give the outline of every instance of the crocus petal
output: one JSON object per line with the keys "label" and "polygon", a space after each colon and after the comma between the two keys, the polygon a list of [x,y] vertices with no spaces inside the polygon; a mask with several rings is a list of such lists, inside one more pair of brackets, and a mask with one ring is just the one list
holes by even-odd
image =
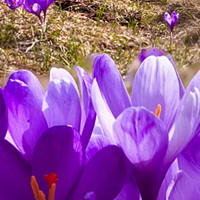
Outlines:
{"label": "crocus petal", "polygon": [[102,127],[99,121],[98,117],[97,116],[95,123],[95,124],[92,135],[104,135]]}
{"label": "crocus petal", "polygon": [[173,30],[178,20],[179,16],[179,14],[177,14],[174,10],[171,15],[171,30]]}
{"label": "crocus petal", "polygon": [[139,190],[135,181],[131,180],[131,178],[132,177],[128,176],[127,175],[125,183],[122,189],[118,195],[114,200],[141,200],[141,198]]}
{"label": "crocus petal", "polygon": [[0,184],[0,199],[3,200],[23,200],[21,199],[34,200],[30,185],[31,175],[31,171],[30,167],[25,161],[20,154],[9,142],[5,141],[4,141],[2,145],[0,147],[0,175],[1,179]]}
{"label": "crocus petal", "polygon": [[5,0],[5,4],[6,3],[9,5],[13,4],[12,0]]}
{"label": "crocus petal", "polygon": [[96,199],[108,200],[112,200],[115,198],[122,188],[124,183],[125,175],[125,169],[124,158],[122,150],[116,146],[107,146],[94,155],[91,160],[87,163],[84,169],[76,189],[75,190],[71,198],[70,197],[71,200],[84,199],[85,195],[90,192],[92,192],[96,195]]}
{"label": "crocus petal", "polygon": [[172,180],[171,184],[170,184],[167,192],[166,199],[171,200],[191,200],[195,199],[196,200],[200,200],[200,194],[195,184],[191,178],[185,173],[182,171],[181,171],[175,176],[174,180]]}
{"label": "crocus petal", "polygon": [[167,57],[172,64],[176,73],[178,79],[179,85],[179,90],[181,99],[182,98],[185,92],[185,89],[182,82],[176,67],[173,60],[172,56],[169,54],[168,53]]}
{"label": "crocus petal", "polygon": [[47,121],[49,127],[60,125],[70,125],[74,127],[78,131],[80,130],[81,110],[79,97],[75,88],[71,81],[66,79],[52,79],[54,80],[50,81],[47,87],[44,104],[43,107],[44,114]]}
{"label": "crocus petal", "polygon": [[42,105],[44,96],[44,90],[41,84],[36,76],[31,72],[27,70],[21,70],[16,72],[15,72],[10,75],[9,80],[19,80],[27,85],[33,94],[37,102],[41,107],[42,109]]}
{"label": "crocus petal", "polygon": [[91,139],[90,140],[86,149],[86,162],[88,162],[98,151],[107,146],[111,144],[111,143],[107,137],[103,135],[92,135]]}
{"label": "crocus petal", "polygon": [[163,181],[159,191],[159,194],[157,200],[166,200],[166,192],[170,183],[174,176],[178,173],[179,169],[179,167],[177,159],[171,164],[171,165],[168,170]]}
{"label": "crocus petal", "polygon": [[132,105],[136,107],[139,106],[144,106],[149,110],[154,112],[159,104],[161,105],[161,112],[160,119],[165,123],[167,128],[170,128],[172,121],[174,117],[181,98],[179,90],[179,82],[174,68],[169,60],[164,56],[159,57],[151,56],[147,58],[141,65],[135,77],[133,85],[132,94]]}
{"label": "crocus petal", "polygon": [[186,91],[186,93],[183,98],[181,102],[173,125],[169,133],[169,143],[167,151],[165,156],[165,160],[164,163],[171,163],[195,136],[196,134],[195,130],[196,130],[199,123],[200,111],[200,93],[198,89],[196,88],[195,87],[193,93],[191,90],[190,92]]}
{"label": "crocus petal", "polygon": [[9,1],[5,1],[8,5],[9,3],[10,8],[9,6],[10,9],[15,9],[19,7],[23,4],[23,0],[11,0]]}
{"label": "crocus petal", "polygon": [[94,59],[93,70],[93,78],[96,78],[96,80],[99,86],[100,90],[108,105],[115,118],[126,108],[131,106],[130,99],[127,91],[125,87],[124,83],[118,70],[114,62],[108,55],[104,54],[103,55],[97,56],[95,60]]}
{"label": "crocus petal", "polygon": [[74,68],[76,69],[79,80],[81,90],[82,94],[82,108],[81,125],[81,129],[80,133],[82,134],[82,142],[84,147],[88,146],[87,145],[93,130],[95,122],[96,116],[95,110],[94,110],[91,98],[91,90],[92,80],[88,74],[85,70],[79,67]]}
{"label": "crocus petal", "polygon": [[32,92],[27,85],[19,80],[15,80],[9,79],[4,89],[4,96],[6,104],[8,109],[9,131],[15,143],[19,150],[23,154],[27,154],[24,156],[28,159],[30,159],[35,145],[38,139],[41,135],[47,128],[47,124],[40,106],[38,104],[38,100],[34,96]]}
{"label": "crocus petal", "polygon": [[24,9],[29,12],[32,13],[32,5],[33,5],[35,1],[33,0],[25,0],[24,5]]}
{"label": "crocus petal", "polygon": [[161,166],[160,164],[162,161],[166,152],[168,143],[168,135],[165,126],[161,120],[144,108],[134,108],[132,107],[125,110],[116,120],[113,127],[114,131],[114,135],[117,143],[121,146],[124,151],[126,155],[133,165],[135,169],[135,177],[143,199],[155,199],[162,180],[161,176],[159,172]]}
{"label": "crocus petal", "polygon": [[40,16],[41,11],[41,7],[38,3],[34,3],[32,6],[32,11],[38,16]]}
{"label": "crocus petal", "polygon": [[3,95],[3,91],[0,87],[0,145],[4,140],[4,138],[6,135],[7,130],[8,126],[7,110],[7,109],[4,99]]}
{"label": "crocus petal", "polygon": [[66,200],[69,192],[81,170],[83,161],[82,148],[80,136],[77,131],[70,127],[64,126],[56,126],[49,129],[45,132],[42,135],[35,147],[35,150],[33,156],[32,165],[33,173],[36,177],[39,184],[40,189],[46,193],[44,194],[48,194],[48,186],[43,176],[52,173],[56,173],[58,176],[58,181],[56,185],[55,199]]}
{"label": "crocus petal", "polygon": [[164,19],[166,23],[170,26],[171,26],[171,18],[170,14],[166,12],[164,15]]}
{"label": "crocus petal", "polygon": [[154,46],[151,50],[143,49],[142,49],[140,54],[139,55],[139,60],[141,64],[147,57],[148,57],[152,55],[156,56],[154,57],[164,56],[165,54],[164,50],[159,50],[159,48],[155,47]]}
{"label": "crocus petal", "polygon": [[57,68],[53,67],[52,69],[51,67],[50,74],[50,81],[53,81],[55,79],[62,79],[60,80],[66,79],[70,81],[73,85],[79,95],[79,91],[76,83],[74,79],[69,72],[62,68]]}
{"label": "crocus petal", "polygon": [[8,130],[5,137],[5,141],[6,140],[11,144],[18,150],[19,150],[16,145],[12,137],[9,132]]}
{"label": "crocus petal", "polygon": [[42,6],[43,8],[42,3],[43,2],[46,2],[42,0],[42,2],[41,1],[37,0],[39,1],[33,0],[25,0],[24,7],[25,10],[35,15],[39,18],[41,24],[42,24],[41,13],[43,9]]}
{"label": "crocus petal", "polygon": [[111,141],[114,143],[115,143],[115,141],[113,137],[113,132],[112,127],[115,120],[114,116],[112,114],[106,104],[104,100],[103,99],[101,94],[97,83],[96,80],[94,80],[92,86],[92,88],[91,95],[94,108],[98,116],[99,121],[102,126],[103,131],[104,133],[109,139]]}
{"label": "crocus petal", "polygon": [[199,174],[200,168],[200,144],[200,135],[199,135],[195,137],[184,150],[180,155],[178,158],[179,165],[181,170],[182,170],[188,174],[195,182],[199,190],[200,190],[200,172]]}
{"label": "crocus petal", "polygon": [[24,0],[17,0],[17,7],[19,7],[23,4]]}
{"label": "crocus petal", "polygon": [[56,0],[47,0],[46,3],[47,8]]}

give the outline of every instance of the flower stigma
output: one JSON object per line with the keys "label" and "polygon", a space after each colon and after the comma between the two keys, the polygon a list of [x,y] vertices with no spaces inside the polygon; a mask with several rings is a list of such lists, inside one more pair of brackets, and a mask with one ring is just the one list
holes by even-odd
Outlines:
{"label": "flower stigma", "polygon": [[156,109],[155,112],[153,112],[159,119],[161,112],[161,106],[162,105],[158,104]]}
{"label": "flower stigma", "polygon": [[[47,182],[49,187],[49,191],[48,200],[54,200],[55,198],[55,194],[56,184],[58,180],[58,175],[54,173],[50,173],[49,175],[45,175],[44,177]],[[31,176],[31,186],[35,200],[46,200],[45,195],[39,188],[37,181],[35,177],[36,176]]]}

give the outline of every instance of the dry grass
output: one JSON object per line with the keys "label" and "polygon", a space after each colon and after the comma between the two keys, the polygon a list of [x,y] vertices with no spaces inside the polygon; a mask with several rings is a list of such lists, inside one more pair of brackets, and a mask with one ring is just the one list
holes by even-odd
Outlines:
{"label": "dry grass", "polygon": [[[65,1],[65,10],[54,4],[50,7],[47,13],[48,17],[47,30],[45,34],[42,34],[38,19],[33,15],[20,8],[14,11],[10,10],[5,4],[0,4],[0,68],[3,73],[15,69],[24,68],[33,70],[39,73],[47,72],[51,66],[61,66],[65,68],[70,68],[75,65],[80,65],[86,68],[85,57],[93,53],[107,53],[114,59],[122,73],[125,74],[128,68],[137,56],[142,48],[148,48],[155,45],[170,52],[172,55],[178,68],[184,68],[198,61],[200,53],[199,47],[200,43],[199,37],[200,31],[200,6],[196,0],[169,0],[167,3],[165,0],[147,1],[144,0],[137,4],[138,1],[128,0],[83,0],[77,4],[73,4],[68,8]],[[180,14],[180,18],[176,27],[174,37],[174,42],[171,48],[169,45],[169,30],[164,22],[163,17],[164,12],[171,12],[174,10]]]}

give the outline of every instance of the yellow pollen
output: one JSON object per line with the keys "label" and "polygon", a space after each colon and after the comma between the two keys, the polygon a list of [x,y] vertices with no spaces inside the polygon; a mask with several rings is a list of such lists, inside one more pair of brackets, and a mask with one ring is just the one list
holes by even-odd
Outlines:
{"label": "yellow pollen", "polygon": [[[31,176],[31,187],[33,192],[34,198],[36,200],[46,200],[45,195],[39,188],[37,181],[35,177],[36,176]],[[50,190],[49,188],[49,193],[48,200],[53,200],[55,199],[55,195],[56,185],[54,182],[51,186]]]}
{"label": "yellow pollen", "polygon": [[162,105],[158,104],[156,109],[154,113],[159,119],[161,112],[161,106]]}

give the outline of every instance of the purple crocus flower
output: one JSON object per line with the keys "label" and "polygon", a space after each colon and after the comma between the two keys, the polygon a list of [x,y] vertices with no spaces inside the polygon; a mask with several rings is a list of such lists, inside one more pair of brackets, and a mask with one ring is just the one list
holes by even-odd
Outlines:
{"label": "purple crocus flower", "polygon": [[155,47],[154,47],[150,49],[142,49],[138,57],[138,60],[139,62],[137,66],[131,66],[131,67],[127,73],[126,78],[126,79],[129,83],[130,87],[132,88],[134,77],[135,75],[137,70],[142,63],[147,57],[152,56],[160,57],[162,56],[166,56],[173,66],[175,71],[176,72],[179,83],[180,89],[179,91],[182,93],[181,96],[183,95],[184,89],[184,87],[180,78],[178,74],[178,72],[175,65],[173,60],[170,54],[166,54],[165,50],[160,50],[159,48]]}
{"label": "purple crocus flower", "polygon": [[1,182],[0,185],[0,199],[12,200],[14,199],[19,200],[23,199],[34,200],[43,200],[47,199],[56,200],[72,200],[83,199],[87,200],[100,199],[111,200],[115,198],[123,186],[125,175],[125,171],[124,158],[122,150],[116,146],[108,146],[102,149],[98,152],[84,165],[84,148],[82,145],[80,134],[73,128],[68,126],[56,126],[45,131],[39,139],[35,147],[31,162],[28,164],[20,154],[10,143],[5,140],[3,142],[0,146],[0,160],[1,158],[0,171]]}
{"label": "purple crocus flower", "polygon": [[76,67],[77,72],[80,83],[82,102],[82,107],[81,105],[78,88],[73,78],[66,70],[62,69],[52,68],[50,72],[50,80],[45,93],[43,88],[37,78],[29,71],[23,70],[15,72],[10,76],[4,89],[4,97],[8,108],[9,132],[14,144],[27,161],[30,161],[32,157],[35,145],[42,134],[50,127],[61,125],[70,125],[76,129],[81,135],[83,146],[86,147],[94,126],[96,115],[92,105],[90,93],[91,93],[91,79],[87,73],[81,67]]}
{"label": "purple crocus flower", "polygon": [[[163,56],[148,56],[142,63],[136,74],[133,84],[132,95],[131,100],[126,90],[122,79],[113,60],[108,56],[104,54],[97,57],[94,62],[93,69],[93,73],[94,79],[92,89],[92,99],[94,107],[103,130],[103,134],[113,143],[121,146],[128,159],[130,160],[132,172],[131,174],[135,179],[143,200],[155,200],[158,196],[165,196],[170,177],[173,175],[170,171],[166,180],[165,175],[170,166],[177,157],[184,149],[187,145],[196,135],[199,122],[200,112],[200,89],[195,77],[191,82],[186,91],[184,90],[179,77],[174,67],[167,57]],[[164,187],[160,189],[162,182],[165,182]]]}
{"label": "purple crocus flower", "polygon": [[[45,94],[37,78],[30,72],[25,70],[16,72],[11,75],[3,91],[0,91],[0,121],[1,125],[0,136],[0,175],[1,179],[0,188],[0,199],[12,200],[14,199],[43,200],[47,199],[56,200],[70,200],[83,199],[87,200],[98,199],[112,200],[117,196],[124,184],[125,172],[124,155],[121,149],[116,146],[110,145],[98,151],[89,159],[85,163],[85,150],[93,128],[95,119],[95,115],[90,98],[91,80],[87,73],[79,67],[76,67],[82,92],[82,99],[83,105],[81,114],[79,95],[76,83],[69,73],[62,69],[53,68],[50,73],[50,81]],[[4,139],[7,129],[7,121],[9,122],[8,131],[12,138],[12,142],[15,147],[9,141]],[[87,149],[88,154],[91,154],[89,149]]]}
{"label": "purple crocus flower", "polygon": [[[36,15],[39,19],[43,29],[43,31],[45,31],[46,25],[46,14],[48,7],[55,1],[53,0],[25,0],[24,8],[29,12]],[[42,11],[44,15],[42,19],[41,15],[41,13]]]}
{"label": "purple crocus flower", "polygon": [[171,32],[172,32],[178,20],[179,16],[179,14],[177,14],[174,10],[171,15],[170,17],[170,14],[166,12],[164,15],[164,19],[166,23],[167,23],[171,30]]}
{"label": "purple crocus flower", "polygon": [[5,0],[5,4],[6,2],[9,6],[9,8],[13,10],[19,7],[23,4],[24,0]]}

